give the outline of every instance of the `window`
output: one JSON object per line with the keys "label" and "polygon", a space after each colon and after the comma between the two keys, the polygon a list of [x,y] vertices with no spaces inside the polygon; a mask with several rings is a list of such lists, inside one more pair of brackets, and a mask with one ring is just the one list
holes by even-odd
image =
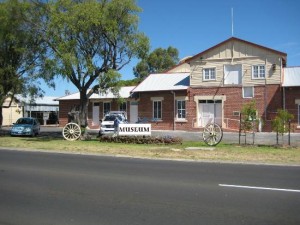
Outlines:
{"label": "window", "polygon": [[185,100],[177,100],[177,119],[185,119],[186,117],[186,107],[185,103],[186,104]]}
{"label": "window", "polygon": [[104,102],[103,105],[103,109],[104,117],[109,111],[110,113],[111,106],[110,102]]}
{"label": "window", "polygon": [[243,87],[243,98],[253,98],[254,96],[254,87]]}
{"label": "window", "polygon": [[157,120],[161,120],[162,118],[162,102],[160,101],[153,101],[153,119]]}
{"label": "window", "polygon": [[265,79],[265,65],[254,65],[252,68],[252,79]]}
{"label": "window", "polygon": [[203,69],[203,80],[205,81],[212,80],[216,80],[216,75],[215,68],[207,68]]}
{"label": "window", "polygon": [[240,111],[233,111],[233,116],[240,116]]}
{"label": "window", "polygon": [[238,64],[239,65],[225,65],[224,68],[224,84],[227,85],[240,85],[242,82],[242,65]]}
{"label": "window", "polygon": [[127,107],[127,103],[125,102],[121,103],[119,105],[119,110],[121,111],[125,111],[126,112]]}

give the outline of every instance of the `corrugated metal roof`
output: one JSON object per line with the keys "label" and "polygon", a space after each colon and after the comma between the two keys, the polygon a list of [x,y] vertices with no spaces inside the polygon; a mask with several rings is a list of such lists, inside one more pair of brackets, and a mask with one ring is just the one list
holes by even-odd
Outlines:
{"label": "corrugated metal roof", "polygon": [[22,97],[21,95],[17,95],[16,98],[17,99],[20,101],[25,103],[26,104],[46,105],[52,105],[54,106],[59,104],[54,100],[58,97],[49,96],[46,96],[38,98],[33,99],[33,102],[32,99],[28,97],[26,98]]}
{"label": "corrugated metal roof", "polygon": [[[109,99],[118,98],[110,91],[109,90],[106,94],[102,94],[94,93],[91,95],[89,99]],[[136,86],[129,86],[127,87],[121,87],[119,93],[121,98],[129,98],[130,96],[130,94],[131,90]],[[80,93],[78,92],[73,94],[72,94],[55,99],[58,101],[65,100],[73,100],[80,99]]]}
{"label": "corrugated metal roof", "polygon": [[283,82],[282,86],[287,87],[296,86],[300,86],[300,67],[286,67],[288,68],[284,68],[284,73]]}
{"label": "corrugated metal roof", "polygon": [[151,74],[140,84],[131,92],[143,92],[158,91],[179,90],[185,90],[189,87],[190,83],[190,73],[166,73],[162,74]]}

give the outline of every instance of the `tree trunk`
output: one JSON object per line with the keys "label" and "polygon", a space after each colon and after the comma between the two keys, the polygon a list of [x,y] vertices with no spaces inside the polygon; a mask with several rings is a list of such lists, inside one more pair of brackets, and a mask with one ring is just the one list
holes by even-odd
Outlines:
{"label": "tree trunk", "polygon": [[83,89],[80,92],[80,97],[79,114],[79,121],[78,121],[80,126],[85,128],[86,127],[88,126],[87,115],[88,117],[88,100],[87,91]]}
{"label": "tree trunk", "polygon": [[1,104],[0,109],[0,130],[2,128],[3,120],[3,110],[1,109],[3,109]]}

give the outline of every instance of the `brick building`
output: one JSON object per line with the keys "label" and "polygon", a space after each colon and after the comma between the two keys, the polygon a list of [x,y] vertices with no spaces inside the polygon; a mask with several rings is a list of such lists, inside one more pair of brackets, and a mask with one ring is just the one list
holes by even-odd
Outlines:
{"label": "brick building", "polygon": [[[136,104],[134,98],[131,98],[131,90],[136,86],[131,86],[127,87],[122,87],[119,92],[120,97],[125,101],[119,101],[119,98],[112,93],[111,91],[106,94],[100,94],[96,93],[92,94],[89,99],[88,112],[88,126],[95,129],[99,128],[99,122],[104,116],[107,112],[112,111],[126,111],[128,115],[127,116],[129,122],[136,122],[138,119]],[[76,110],[79,104],[80,97],[79,92],[72,94],[55,99],[59,102],[59,122],[60,126],[65,126],[69,121],[69,117],[68,113],[73,110],[77,111]]]}
{"label": "brick building", "polygon": [[294,118],[292,122],[292,130],[296,132],[300,132],[300,67],[288,67],[284,69],[283,78],[282,89],[283,87],[283,106],[282,108],[287,110],[290,113],[294,115]]}
{"label": "brick building", "polygon": [[[287,72],[286,64],[287,54],[282,52],[236,38],[232,37],[194,56],[185,58],[179,64],[163,74],[150,74],[142,83],[135,87],[124,87],[126,94],[122,94],[126,104],[122,106],[127,112],[130,122],[134,123],[139,120],[152,124],[152,129],[169,130],[191,130],[200,129],[210,122],[214,121],[219,124],[225,129],[232,130],[237,130],[239,126],[239,116],[243,105],[255,100],[257,111],[257,116],[263,122],[262,131],[271,131],[271,121],[276,115],[278,109],[286,108],[294,114],[293,126],[295,131],[299,130],[300,92],[300,86],[293,82],[292,86],[286,82],[291,80],[291,74],[298,79],[300,71]],[[121,108],[114,96],[99,96],[95,95],[90,98],[88,120],[91,127],[98,126],[97,120],[102,117],[105,110],[117,110]],[[63,125],[67,123],[66,117],[69,107],[80,99],[70,95],[59,99],[60,103],[60,124]]]}

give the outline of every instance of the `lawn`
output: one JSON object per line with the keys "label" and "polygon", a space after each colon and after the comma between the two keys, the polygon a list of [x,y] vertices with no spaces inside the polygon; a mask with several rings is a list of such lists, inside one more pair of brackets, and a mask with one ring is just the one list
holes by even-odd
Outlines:
{"label": "lawn", "polygon": [[229,162],[246,163],[264,163],[279,164],[300,165],[300,148],[268,146],[254,146],[250,145],[244,146],[225,144],[220,144],[212,149],[207,147],[203,142],[184,142],[180,145],[134,144],[110,143],[103,143],[95,138],[89,141],[67,141],[62,138],[48,137],[36,137],[32,138],[22,137],[18,137],[0,136],[0,147],[4,148],[6,147],[20,149],[27,149],[35,151],[42,151],[71,153],[86,154],[95,154],[119,156],[123,156],[143,158],[168,159],[184,160],[203,161]]}

